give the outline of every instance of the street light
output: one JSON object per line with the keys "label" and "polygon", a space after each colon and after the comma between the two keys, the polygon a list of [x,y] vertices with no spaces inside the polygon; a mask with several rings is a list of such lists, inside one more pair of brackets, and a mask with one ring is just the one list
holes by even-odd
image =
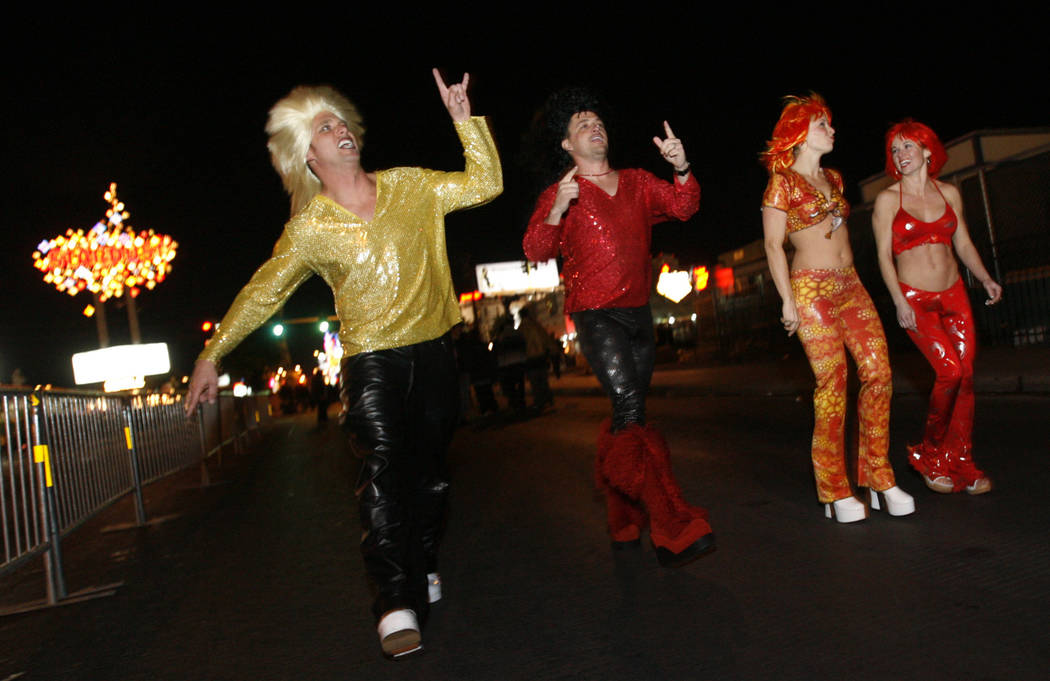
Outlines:
{"label": "street light", "polygon": [[279,337],[283,336],[284,330],[284,326],[281,324],[275,324],[272,329],[274,336]]}

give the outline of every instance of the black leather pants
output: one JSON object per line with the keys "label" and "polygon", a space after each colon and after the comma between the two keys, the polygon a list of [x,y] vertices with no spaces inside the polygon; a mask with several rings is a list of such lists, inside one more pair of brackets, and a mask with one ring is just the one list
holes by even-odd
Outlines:
{"label": "black leather pants", "polygon": [[632,423],[645,424],[645,401],[653,371],[655,352],[652,316],[648,305],[634,308],[616,308],[580,311],[572,314],[583,353],[613,404],[612,428],[614,432]]}
{"label": "black leather pants", "polygon": [[352,444],[363,460],[357,488],[363,534],[361,544],[365,567],[377,591],[373,611],[377,619],[390,610],[402,608],[414,609],[422,622],[428,611],[426,574],[437,570],[437,554],[443,528],[449,486],[445,472],[445,454],[458,419],[459,399],[457,372],[449,333],[439,338],[414,345],[360,354],[343,359],[341,397],[344,405],[343,424],[354,436]]}

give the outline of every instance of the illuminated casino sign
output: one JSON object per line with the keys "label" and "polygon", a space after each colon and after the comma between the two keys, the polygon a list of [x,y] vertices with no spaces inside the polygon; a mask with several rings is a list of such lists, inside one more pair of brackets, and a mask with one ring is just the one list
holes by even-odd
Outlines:
{"label": "illuminated casino sign", "polygon": [[157,234],[152,230],[135,231],[126,221],[130,214],[117,196],[116,183],[111,183],[103,198],[110,204],[105,222],[100,221],[87,231],[68,229],[65,235],[42,241],[33,254],[34,267],[43,272],[45,282],[54,285],[56,289],[72,296],[83,290],[97,294],[100,301],[122,296],[127,290],[134,298],[142,287],[152,289],[170,273],[172,260],[175,256],[177,244],[170,236]]}

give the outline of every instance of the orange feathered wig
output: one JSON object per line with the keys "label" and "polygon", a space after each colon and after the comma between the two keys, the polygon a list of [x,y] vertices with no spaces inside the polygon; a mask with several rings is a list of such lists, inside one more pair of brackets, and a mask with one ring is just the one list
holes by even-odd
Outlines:
{"label": "orange feathered wig", "polygon": [[897,180],[901,180],[901,174],[894,163],[892,156],[892,150],[893,142],[898,136],[918,143],[931,154],[927,163],[928,172],[930,177],[936,178],[947,160],[946,150],[934,131],[924,124],[910,119],[906,119],[894,125],[887,131],[885,140],[886,162],[885,172]]}
{"label": "orange feathered wig", "polygon": [[771,173],[790,167],[794,161],[797,147],[805,141],[811,120],[823,115],[831,122],[831,113],[822,97],[814,92],[807,97],[785,96],[785,105],[773,132],[772,139],[767,142],[767,149],[760,154],[761,161]]}

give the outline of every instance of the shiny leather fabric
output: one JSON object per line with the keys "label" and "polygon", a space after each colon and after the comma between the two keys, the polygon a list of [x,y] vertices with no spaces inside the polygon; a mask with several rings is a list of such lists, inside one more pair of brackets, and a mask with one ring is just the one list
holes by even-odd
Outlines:
{"label": "shiny leather fabric", "polygon": [[362,528],[361,549],[367,571],[378,592],[372,609],[377,618],[391,609],[412,608],[422,620],[426,616],[428,599],[426,573],[437,571],[437,555],[443,527],[449,486],[445,472],[444,457],[458,418],[459,402],[457,372],[449,333],[437,339],[403,347],[358,354],[343,360],[341,397],[344,405],[343,424],[354,434],[353,446],[363,457],[356,493],[359,499]]}
{"label": "shiny leather fabric", "polygon": [[587,310],[573,313],[572,318],[576,327],[583,354],[612,402],[612,433],[632,424],[645,424],[645,401],[654,368],[655,348],[651,310],[647,305],[642,307]]}
{"label": "shiny leather fabric", "polygon": [[946,475],[952,478],[955,492],[985,476],[974,465],[971,457],[974,404],[973,374],[976,351],[976,331],[966,288],[961,278],[945,291],[931,292],[913,288],[901,282],[901,289],[916,315],[917,332],[908,331],[909,335],[935,371],[936,379],[930,398],[929,407],[922,445],[910,448],[909,462],[922,474],[931,477]]}

